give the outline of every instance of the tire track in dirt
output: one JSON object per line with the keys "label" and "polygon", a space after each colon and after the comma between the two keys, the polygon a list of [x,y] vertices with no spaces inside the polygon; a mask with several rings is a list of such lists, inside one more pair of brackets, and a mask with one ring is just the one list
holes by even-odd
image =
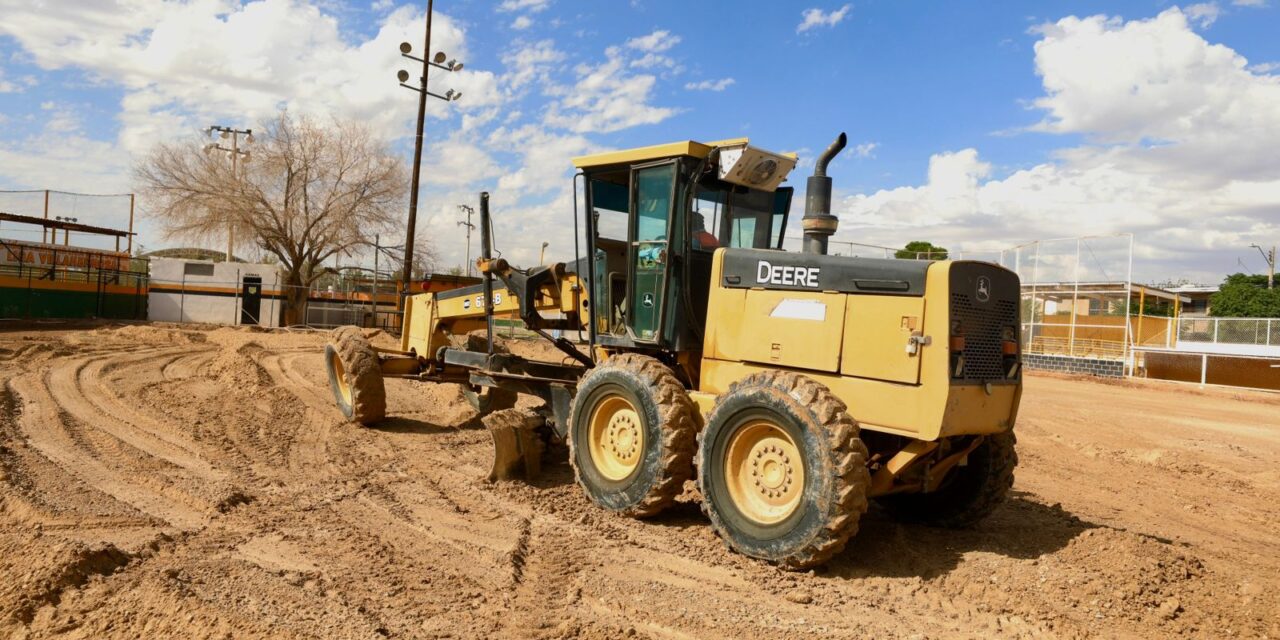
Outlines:
{"label": "tire track in dirt", "polygon": [[165,363],[161,368],[161,377],[165,380],[183,380],[192,376],[214,356],[215,350],[202,350],[195,353],[187,353],[176,355]]}
{"label": "tire track in dirt", "polygon": [[20,379],[13,382],[13,387],[23,401],[26,408],[19,423],[28,442],[45,457],[59,466],[68,474],[77,477],[99,490],[148,514],[180,528],[197,528],[207,522],[207,516],[202,510],[192,507],[190,497],[176,498],[137,478],[137,469],[118,469],[104,463],[97,453],[83,445],[83,425],[69,425],[46,387],[32,384],[29,379]]}
{"label": "tire track in dirt", "polygon": [[[171,426],[161,423],[122,398],[120,388],[134,388],[160,376],[166,362],[159,354],[132,355],[108,361],[104,358],[94,358],[76,367],[73,380],[67,381],[58,376],[52,382],[63,381],[56,389],[60,403],[73,417],[84,422],[92,421],[95,427],[105,431],[148,455],[161,459],[181,468],[201,481],[220,482],[227,478],[227,472],[215,468],[201,456],[201,450],[184,434],[178,434]],[[66,374],[70,369],[61,369],[56,372]],[[104,373],[116,374],[105,379]]]}

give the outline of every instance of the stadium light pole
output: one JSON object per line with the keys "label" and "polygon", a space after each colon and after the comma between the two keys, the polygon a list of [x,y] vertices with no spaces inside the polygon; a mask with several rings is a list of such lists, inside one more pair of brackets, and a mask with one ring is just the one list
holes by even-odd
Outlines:
{"label": "stadium light pole", "polygon": [[[211,125],[204,130],[211,137],[216,131],[221,139],[231,139],[231,148],[224,147],[216,143],[205,144],[204,150],[207,154],[217,150],[228,152],[232,163],[232,177],[234,181],[238,176],[238,168],[241,155],[247,163],[251,157],[249,151],[239,149],[239,135],[246,135],[245,144],[250,144],[254,141],[251,129],[240,130],[220,125]],[[228,232],[225,262],[231,262],[233,258],[233,248],[235,233],[234,221],[228,221]]]}
{"label": "stadium light pole", "polygon": [[437,52],[433,59],[431,55],[431,41],[433,6],[433,0],[428,0],[427,5],[423,57],[419,58],[411,55],[412,47],[407,41],[400,44],[400,52],[402,57],[422,63],[422,68],[418,87],[406,84],[410,77],[409,71],[399,70],[397,76],[401,86],[418,92],[419,95],[409,209],[406,232],[403,269],[404,273],[404,285],[402,296],[407,297],[411,289],[413,256],[416,231],[416,223],[426,105],[428,96],[448,101],[458,100],[462,94],[451,89],[444,95],[428,92],[428,71],[432,66],[448,71],[460,71],[464,65],[453,60],[449,60],[443,52]]}

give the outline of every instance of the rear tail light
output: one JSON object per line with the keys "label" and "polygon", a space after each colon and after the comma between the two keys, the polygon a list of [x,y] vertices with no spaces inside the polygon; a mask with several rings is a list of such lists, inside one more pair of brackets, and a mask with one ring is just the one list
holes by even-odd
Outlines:
{"label": "rear tail light", "polygon": [[1017,342],[1012,340],[1006,340],[1002,342],[1002,353],[1006,356],[1013,356],[1018,354],[1019,346]]}
{"label": "rear tail light", "polygon": [[965,348],[965,340],[964,336],[952,336],[950,340],[950,349],[954,352],[962,352]]}

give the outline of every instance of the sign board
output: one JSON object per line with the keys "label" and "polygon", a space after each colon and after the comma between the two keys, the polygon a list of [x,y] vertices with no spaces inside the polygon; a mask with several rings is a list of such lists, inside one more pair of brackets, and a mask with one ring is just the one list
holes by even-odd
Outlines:
{"label": "sign board", "polygon": [[65,247],[59,247],[55,245],[4,240],[0,247],[0,265],[8,267],[57,267],[73,269],[129,270],[129,254]]}

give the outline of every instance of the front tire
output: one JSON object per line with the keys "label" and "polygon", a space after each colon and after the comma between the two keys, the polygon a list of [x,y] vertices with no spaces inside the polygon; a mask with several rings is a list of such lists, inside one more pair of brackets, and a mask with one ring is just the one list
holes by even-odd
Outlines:
{"label": "front tire", "polygon": [[1015,449],[1016,437],[1012,431],[987,436],[968,456],[967,465],[953,467],[937,490],[927,493],[893,494],[877,498],[876,502],[895,519],[902,522],[949,528],[966,528],[974,526],[991,514],[1005,499],[1013,483],[1017,457]]}
{"label": "front tire", "polygon": [[867,451],[860,438],[858,424],[847,414],[845,405],[825,386],[799,373],[773,371],[753,374],[732,385],[718,400],[699,439],[697,462],[699,487],[704,497],[703,508],[715,529],[731,548],[746,555],[771,561],[791,570],[820,565],[842,550],[848,539],[856,533],[859,519],[866,510],[870,476],[866,465]]}
{"label": "front tire", "polygon": [[651,517],[671,505],[683,489],[684,482],[692,476],[692,462],[700,416],[686,390],[669,368],[656,359],[636,354],[620,354],[610,358],[584,375],[579,383],[570,413],[570,459],[577,481],[591,500],[601,507],[632,517]]}
{"label": "front tire", "polygon": [[386,399],[385,388],[377,354],[360,329],[352,326],[335,328],[325,351],[325,362],[331,389],[339,410],[349,421],[368,426],[384,420],[386,412]]}

